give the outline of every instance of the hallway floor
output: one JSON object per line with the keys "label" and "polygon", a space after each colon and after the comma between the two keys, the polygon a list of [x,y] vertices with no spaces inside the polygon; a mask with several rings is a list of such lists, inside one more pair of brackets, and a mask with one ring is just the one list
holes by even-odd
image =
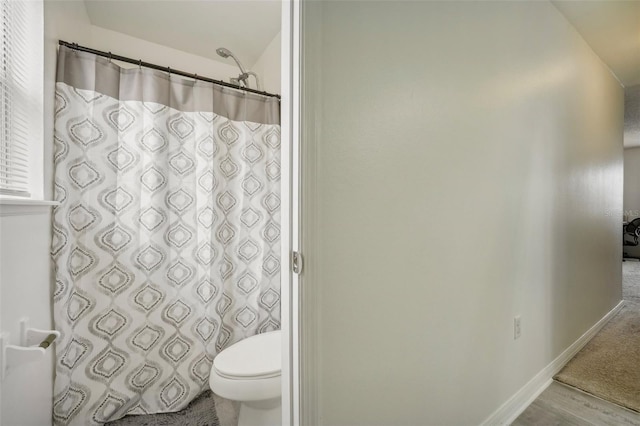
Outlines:
{"label": "hallway floor", "polygon": [[[621,425],[640,426],[640,413],[622,407],[594,396],[572,387],[553,381],[551,385],[513,422],[511,426],[592,425],[596,426],[603,425],[617,426]],[[623,299],[635,302],[640,302],[640,261],[634,260],[623,261]]]}
{"label": "hallway floor", "polygon": [[511,425],[518,426],[589,425],[598,426],[602,425],[621,426],[625,425],[632,426],[640,426],[640,414],[596,397],[572,387],[554,381]]}

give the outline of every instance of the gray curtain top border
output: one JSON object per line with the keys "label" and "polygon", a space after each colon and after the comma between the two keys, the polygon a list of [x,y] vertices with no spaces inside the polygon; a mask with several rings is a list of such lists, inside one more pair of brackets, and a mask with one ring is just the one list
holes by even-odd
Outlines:
{"label": "gray curtain top border", "polygon": [[148,68],[123,68],[107,59],[91,53],[76,51],[65,46],[59,46],[56,80],[78,89],[95,91],[122,101],[154,102],[184,112],[211,112],[228,118],[234,121],[246,121],[264,124],[280,125],[280,103],[277,98],[259,95],[198,80],[191,79]]}

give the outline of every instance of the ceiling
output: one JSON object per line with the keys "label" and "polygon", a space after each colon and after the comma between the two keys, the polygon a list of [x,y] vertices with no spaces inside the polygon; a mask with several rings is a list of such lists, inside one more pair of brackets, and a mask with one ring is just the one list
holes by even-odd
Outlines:
{"label": "ceiling", "polygon": [[607,65],[625,87],[624,148],[640,147],[640,0],[551,0],[556,7],[576,29],[595,52]]}
{"label": "ceiling", "polygon": [[214,51],[219,47],[225,47],[232,51],[243,64],[250,68],[259,58],[268,45],[280,31],[281,2],[277,0],[174,0],[152,1],[130,0],[84,0],[90,21],[94,25],[211,59],[229,64],[233,60],[220,58]]}
{"label": "ceiling", "polygon": [[595,52],[609,67],[625,87],[633,86],[640,84],[640,0],[551,0],[556,7],[576,29]]}

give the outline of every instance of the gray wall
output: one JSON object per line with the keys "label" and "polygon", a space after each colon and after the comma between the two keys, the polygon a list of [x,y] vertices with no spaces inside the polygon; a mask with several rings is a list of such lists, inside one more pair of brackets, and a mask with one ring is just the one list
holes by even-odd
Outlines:
{"label": "gray wall", "polygon": [[[617,304],[621,297],[621,248],[623,91],[608,70],[564,18],[549,2],[307,2],[303,26],[305,43],[303,244],[307,260],[303,283],[303,384],[307,424],[340,425],[479,424]],[[513,340],[513,317],[522,316],[522,337]]]}
{"label": "gray wall", "polygon": [[640,85],[625,88],[624,135],[624,147],[640,147]]}
{"label": "gray wall", "polygon": [[640,216],[640,147],[624,149],[624,211],[629,221]]}
{"label": "gray wall", "polygon": [[[640,146],[633,148],[628,148],[624,149],[624,212],[625,216],[628,221],[640,217]],[[629,256],[640,258],[640,247],[626,246],[623,251]]]}
{"label": "gray wall", "polygon": [[624,211],[629,220],[640,216],[640,85],[625,88],[624,135]]}

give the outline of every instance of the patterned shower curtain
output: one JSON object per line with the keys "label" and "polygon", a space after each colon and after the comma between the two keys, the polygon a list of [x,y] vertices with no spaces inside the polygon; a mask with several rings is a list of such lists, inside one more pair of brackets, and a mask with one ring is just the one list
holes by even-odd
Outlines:
{"label": "patterned shower curtain", "polygon": [[274,98],[249,94],[148,69],[123,69],[103,58],[63,47],[59,48],[55,119],[55,199],[61,203],[54,211],[52,254],[55,266],[54,321],[62,336],[57,345],[53,417],[56,424],[99,424],[131,414],[179,411],[207,387],[213,357],[222,349],[243,338],[280,327],[280,162],[279,102]]}

